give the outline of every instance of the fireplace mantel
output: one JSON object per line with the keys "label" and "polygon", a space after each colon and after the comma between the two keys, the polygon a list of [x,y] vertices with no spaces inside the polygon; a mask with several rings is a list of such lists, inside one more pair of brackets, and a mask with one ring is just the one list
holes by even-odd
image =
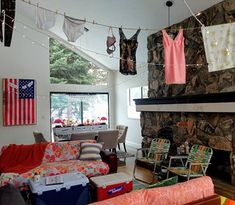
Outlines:
{"label": "fireplace mantel", "polygon": [[204,94],[198,95],[178,96],[170,97],[150,98],[138,99],[134,99],[136,106],[136,111],[157,112],[212,112],[219,113],[217,112],[230,113],[235,113],[235,92],[223,92],[225,93]]}

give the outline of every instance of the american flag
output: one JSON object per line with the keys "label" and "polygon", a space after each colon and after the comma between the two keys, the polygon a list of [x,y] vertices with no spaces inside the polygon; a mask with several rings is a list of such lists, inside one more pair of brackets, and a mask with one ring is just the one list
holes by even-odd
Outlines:
{"label": "american flag", "polygon": [[3,79],[3,101],[4,99],[3,106],[3,113],[4,117],[3,124],[4,126],[21,125],[25,125],[36,124],[36,109],[35,88],[35,80],[25,79]]}

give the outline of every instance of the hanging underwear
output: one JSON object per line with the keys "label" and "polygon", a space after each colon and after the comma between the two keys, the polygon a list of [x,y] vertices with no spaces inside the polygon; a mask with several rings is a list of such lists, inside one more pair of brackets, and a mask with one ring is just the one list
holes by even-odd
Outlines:
{"label": "hanging underwear", "polygon": [[71,17],[65,16],[64,19],[63,30],[65,34],[67,37],[68,41],[72,42],[76,42],[77,39],[81,36],[82,36],[85,30],[85,21],[83,20],[76,19]]}
{"label": "hanging underwear", "polygon": [[[0,38],[1,42],[3,42],[5,47],[10,47],[12,38],[14,24],[15,14],[15,0],[1,0],[1,11],[5,10],[5,24],[3,27],[1,26],[0,33]],[[4,19],[3,13],[1,13],[0,18],[0,25],[1,25]]]}
{"label": "hanging underwear", "polygon": [[113,36],[113,32],[112,27],[109,27],[108,35],[107,38],[106,42],[107,48],[106,50],[108,54],[113,54],[113,53],[116,49],[115,45],[114,44],[116,43],[116,39],[114,35]]}
{"label": "hanging underwear", "polygon": [[43,8],[37,7],[36,8],[36,24],[39,29],[45,30],[49,30],[51,28],[55,25],[56,17],[56,13],[50,11]]}
{"label": "hanging underwear", "polygon": [[136,33],[129,39],[126,39],[125,35],[122,30],[122,28],[119,28],[120,40],[120,44],[119,42],[120,48],[120,73],[124,74],[125,75],[133,75],[137,74],[136,67],[136,52],[138,45],[138,43],[137,38],[140,31],[140,29],[138,29]]}
{"label": "hanging underwear", "polygon": [[235,22],[231,23],[221,24],[217,25],[204,27],[206,26],[204,26],[201,28],[206,57],[208,65],[208,68],[209,72],[223,70],[235,67],[235,45],[234,41],[235,33]]}

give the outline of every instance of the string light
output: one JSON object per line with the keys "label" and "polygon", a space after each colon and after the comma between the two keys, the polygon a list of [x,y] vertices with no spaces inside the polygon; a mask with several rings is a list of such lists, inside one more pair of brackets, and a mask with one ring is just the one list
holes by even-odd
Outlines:
{"label": "string light", "polygon": [[[136,30],[141,29],[141,31],[157,31],[160,29],[154,28],[145,28],[137,27],[139,28],[125,27],[121,26],[109,25],[101,23],[95,22],[95,20],[90,21],[85,18],[84,19],[85,22],[90,24],[99,26],[108,28],[110,27],[118,29],[121,27],[122,27],[123,30]],[[64,17],[65,16],[65,12],[59,12],[58,10],[54,11],[50,9],[41,6],[40,7],[38,3],[36,4],[32,3],[30,0],[26,1],[27,0],[20,0],[23,2],[35,7],[43,9],[56,14]],[[201,29],[201,27],[194,27],[190,28],[181,28],[184,30],[192,30]],[[167,28],[164,30],[179,30],[179,28],[173,28],[167,29]],[[196,17],[196,15],[192,13],[195,18],[199,21],[201,25],[203,25]],[[191,10],[186,1],[184,0],[185,3],[190,10]]]}
{"label": "string light", "polygon": [[[44,35],[46,35],[48,39],[52,38],[57,40],[59,42],[63,43],[64,41],[65,40],[57,36],[56,37],[52,35],[48,34],[45,33],[36,29],[31,26],[26,24],[23,22],[16,20],[15,21],[27,26],[28,27],[33,30]],[[106,54],[97,52],[77,45],[76,46],[71,44],[66,41],[66,44],[69,44],[70,48],[73,49],[78,49],[89,52],[99,55],[105,56],[110,58],[110,56]],[[16,29],[14,25],[14,30],[19,33],[27,39],[34,43],[31,44],[37,44],[46,49],[49,50],[45,45],[37,41],[35,41]],[[165,64],[161,63],[151,63],[136,61],[132,61],[135,63],[145,63],[145,65],[163,66],[165,66]],[[205,66],[205,64],[188,64],[185,66],[190,67],[201,66]],[[119,60],[127,61],[127,59],[124,59],[117,57],[114,56],[111,58]],[[5,24],[12,29],[13,29],[9,24]],[[6,14],[7,17],[10,18],[12,18],[11,17]],[[0,21],[2,21],[1,19]]]}

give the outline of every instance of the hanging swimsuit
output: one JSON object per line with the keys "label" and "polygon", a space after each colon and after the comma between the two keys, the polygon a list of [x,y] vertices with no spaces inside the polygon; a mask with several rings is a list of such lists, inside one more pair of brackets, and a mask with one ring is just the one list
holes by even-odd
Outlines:
{"label": "hanging swimsuit", "polygon": [[38,28],[44,30],[48,30],[54,26],[56,21],[56,13],[50,11],[39,7],[37,7],[36,10],[36,24]]}
{"label": "hanging swimsuit", "polygon": [[68,41],[72,42],[76,42],[77,39],[81,36],[82,36],[85,30],[85,21],[83,20],[76,19],[71,17],[65,16],[64,19],[63,30],[65,34],[67,37]]}
{"label": "hanging swimsuit", "polygon": [[140,31],[140,29],[138,29],[136,33],[129,39],[126,39],[125,35],[122,30],[122,28],[119,28],[120,40],[120,44],[119,42],[120,48],[120,72],[125,75],[129,75],[127,74],[133,75],[137,74],[136,67],[136,52],[138,45],[137,38]]}
{"label": "hanging swimsuit", "polygon": [[11,29],[14,27],[15,11],[15,0],[1,0],[1,11],[5,10],[5,24],[3,27],[2,24],[4,18],[2,13],[1,12],[0,19],[0,28],[1,26],[0,33],[0,40],[2,43],[4,39],[4,46],[10,47],[12,38],[13,30],[15,29]]}
{"label": "hanging swimsuit", "polygon": [[165,58],[165,80],[166,84],[185,84],[186,82],[186,67],[185,63],[184,44],[183,29],[180,29],[175,39],[173,39],[169,36],[165,30],[162,30],[163,38],[163,42]]}
{"label": "hanging swimsuit", "polygon": [[[113,33],[112,27],[109,27],[108,35],[107,37],[106,44],[107,48],[106,50],[108,54],[113,54],[113,53],[116,49],[115,45],[114,44],[116,43],[116,39]],[[111,36],[110,34],[111,32]]]}

